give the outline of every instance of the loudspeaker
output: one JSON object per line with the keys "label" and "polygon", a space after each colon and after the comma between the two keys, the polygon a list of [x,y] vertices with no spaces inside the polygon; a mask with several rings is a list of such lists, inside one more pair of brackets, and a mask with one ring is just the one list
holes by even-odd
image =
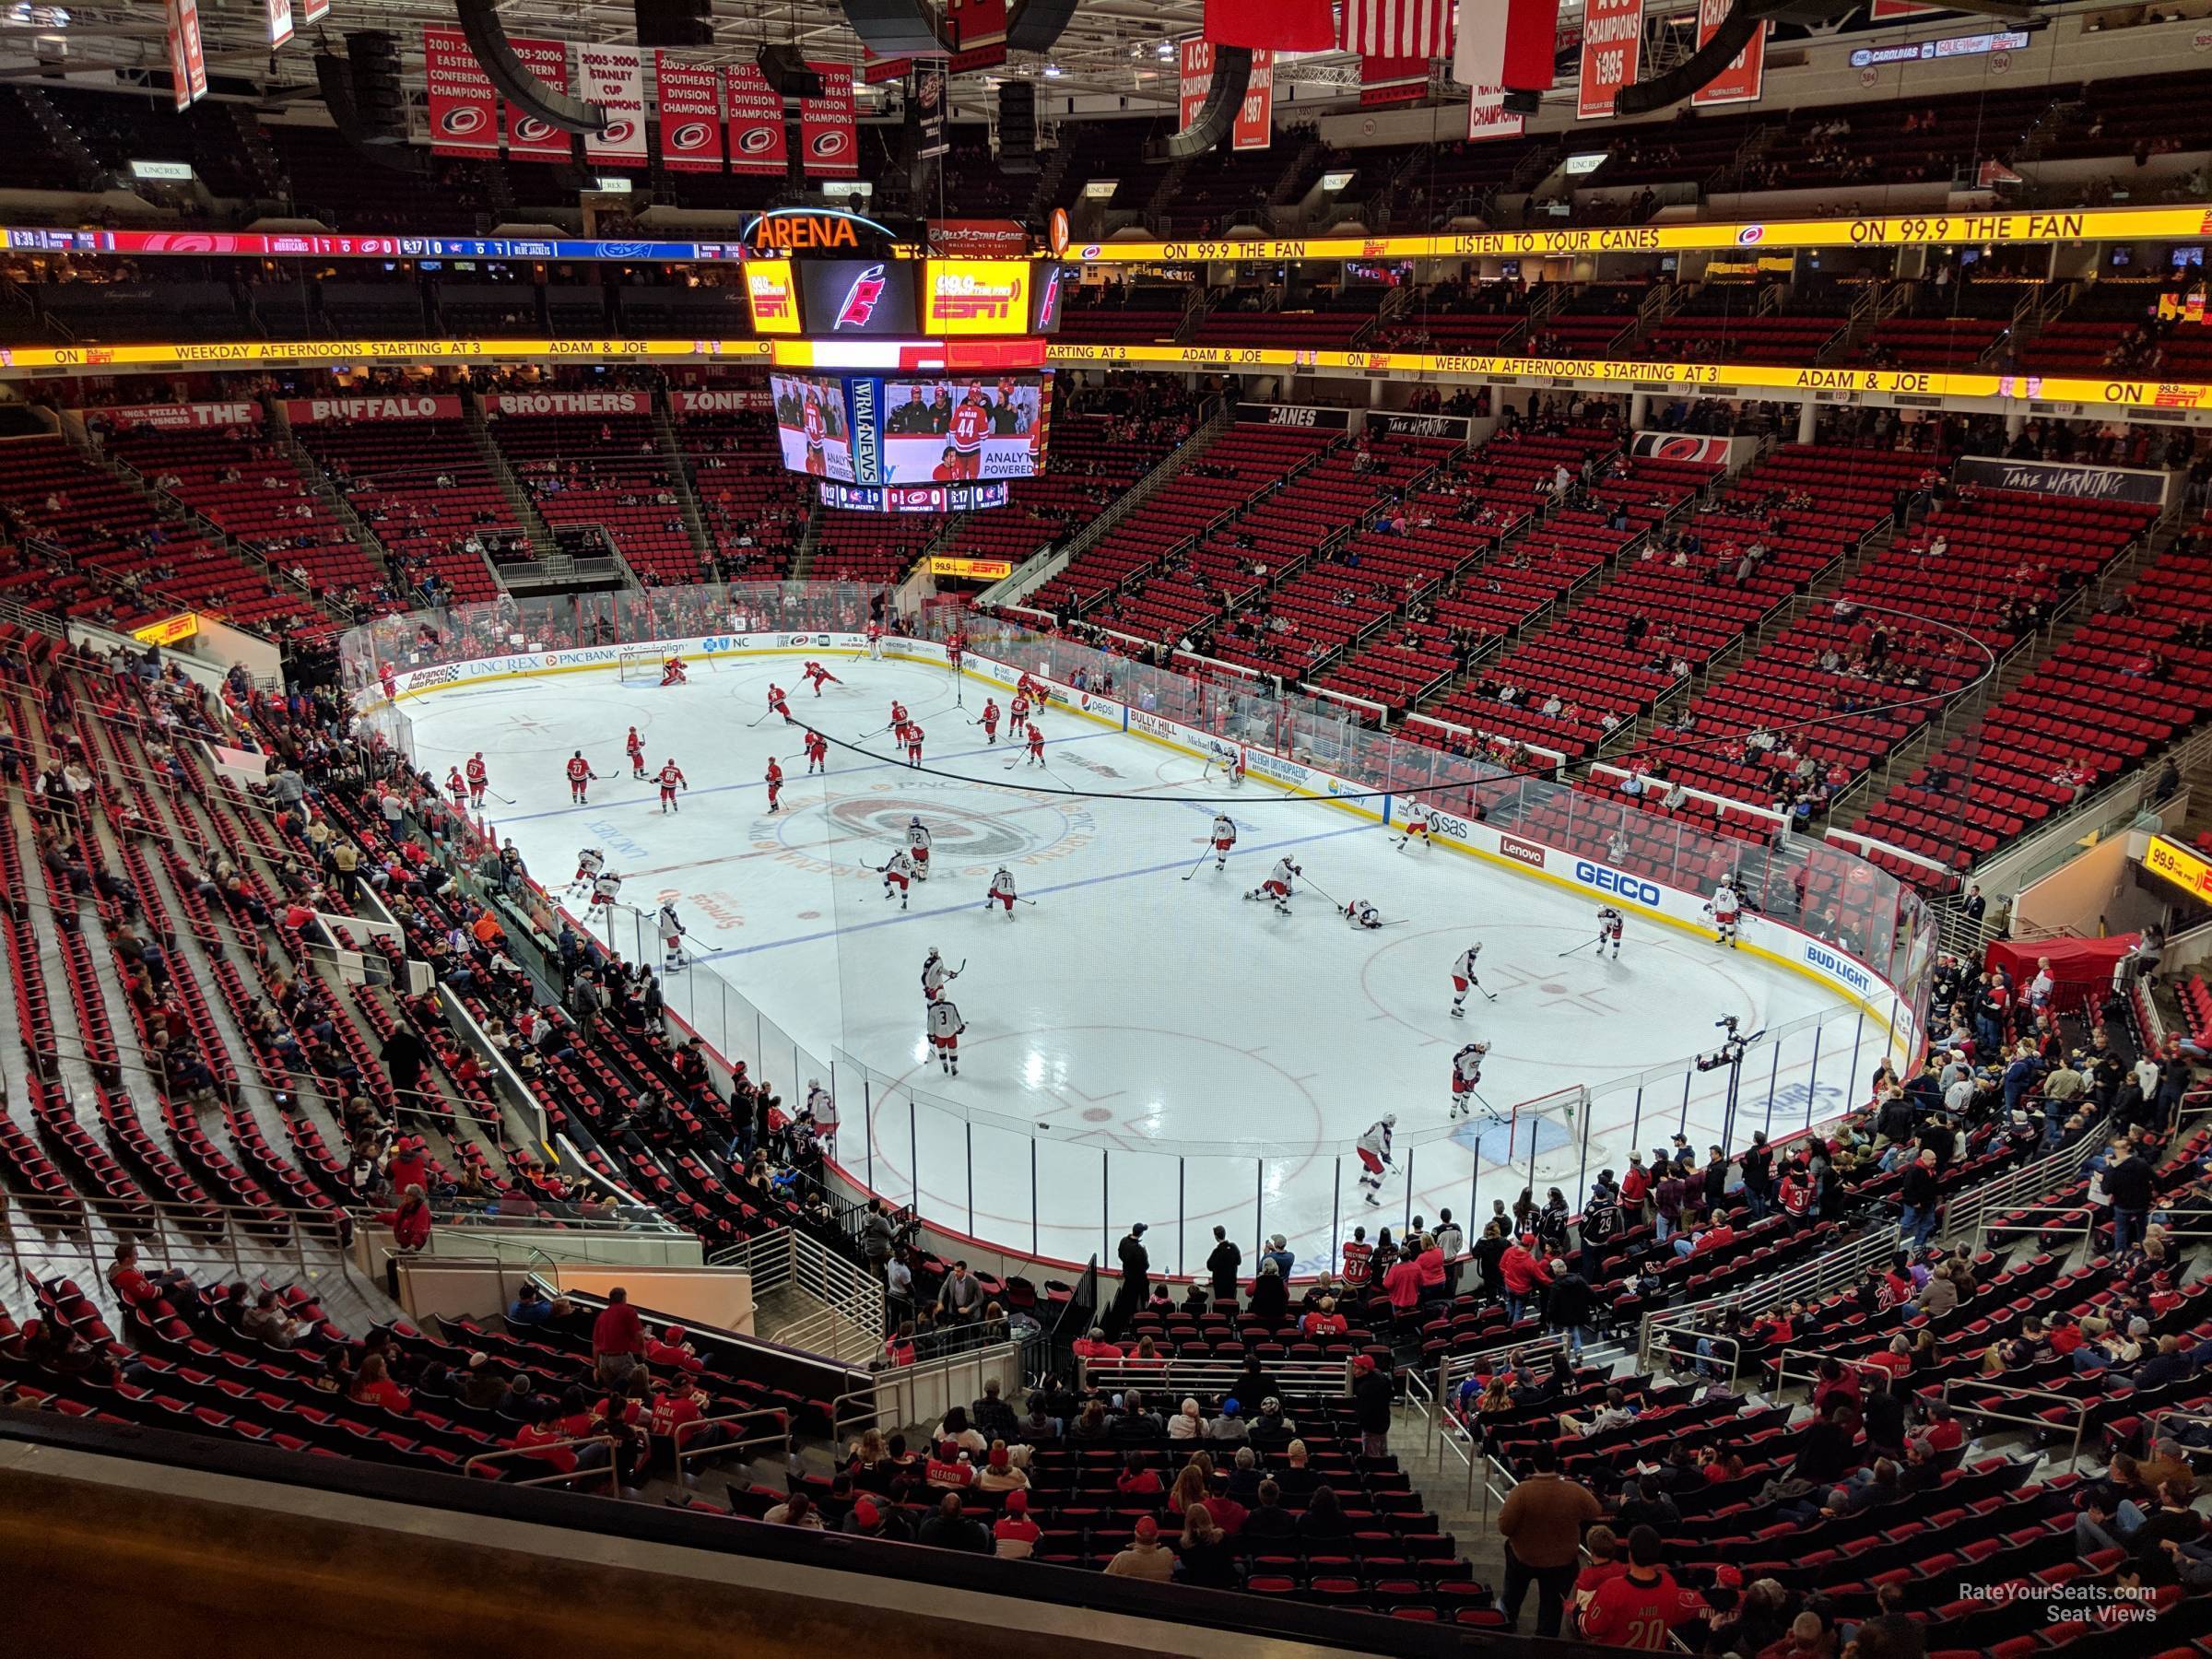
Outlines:
{"label": "loudspeaker", "polygon": [[1006,43],[1009,51],[1041,53],[1048,52],[1055,43],[1074,15],[1078,0],[1026,0],[1011,18],[1007,27]]}
{"label": "loudspeaker", "polygon": [[382,29],[349,32],[346,37],[352,119],[358,142],[366,145],[405,145],[408,138],[401,60],[394,35]]}
{"label": "loudspeaker", "polygon": [[314,60],[320,93],[337,130],[354,150],[370,162],[382,169],[412,174],[418,172],[415,163],[416,152],[405,143],[371,143],[364,135],[359,121],[349,61],[328,53],[318,53]]}
{"label": "loudspeaker", "polygon": [[1000,170],[1006,172],[1023,173],[1038,171],[1035,138],[1035,88],[1025,80],[1007,80],[999,85],[997,95]]}
{"label": "loudspeaker", "polygon": [[1621,117],[1650,112],[1689,97],[1724,71],[1765,24],[1765,8],[1755,8],[1754,0],[1737,0],[1706,44],[1661,75],[1631,84],[1617,95],[1613,114]]}
{"label": "loudspeaker", "polygon": [[841,8],[855,35],[867,49],[879,58],[944,56],[947,47],[938,33],[933,13],[924,0],[841,0]]}
{"label": "loudspeaker", "polygon": [[712,0],[634,0],[638,44],[641,47],[698,47],[712,45]]}
{"label": "loudspeaker", "polygon": [[799,48],[789,44],[761,45],[755,61],[771,88],[785,99],[819,98],[823,92],[822,77],[812,70]]}
{"label": "loudspeaker", "polygon": [[512,49],[498,16],[498,0],[456,0],[459,21],[477,63],[494,87],[518,110],[570,133],[601,133],[607,129],[610,120],[604,106],[586,102],[547,86],[526,68]]}
{"label": "loudspeaker", "polygon": [[1214,71],[1206,101],[1192,126],[1169,137],[1163,144],[1147,147],[1147,159],[1181,160],[1203,154],[1230,135],[1248,88],[1252,65],[1252,53],[1249,48],[1218,45],[1214,49]]}

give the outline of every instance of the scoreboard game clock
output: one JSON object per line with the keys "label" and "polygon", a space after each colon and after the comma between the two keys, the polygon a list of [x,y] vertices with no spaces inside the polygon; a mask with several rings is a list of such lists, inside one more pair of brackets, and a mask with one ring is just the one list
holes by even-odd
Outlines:
{"label": "scoreboard game clock", "polygon": [[1076,270],[1053,259],[930,257],[881,225],[856,215],[785,210],[761,216],[747,228],[745,292],[756,332],[769,344],[780,453],[786,468],[821,479],[823,504],[847,511],[895,512],[965,512],[1006,504],[1007,479],[1035,476],[1046,465],[1053,377],[1044,365],[1045,336],[1056,332]]}

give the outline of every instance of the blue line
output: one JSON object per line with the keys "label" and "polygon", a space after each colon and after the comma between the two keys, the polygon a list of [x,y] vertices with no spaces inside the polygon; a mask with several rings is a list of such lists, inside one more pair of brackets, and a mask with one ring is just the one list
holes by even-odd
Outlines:
{"label": "blue line", "polygon": [[[883,920],[869,921],[747,947],[727,948],[691,958],[694,962],[707,962],[838,937],[847,934],[911,922],[947,916],[975,908],[984,900],[971,899],[955,905],[924,912],[901,911]],[[1095,876],[1036,889],[1040,895],[1065,892],[1105,883],[1182,869],[1210,855],[1210,849],[1195,861],[1178,860],[1127,871]],[[1376,824],[1359,824],[1240,850],[1251,853],[1263,853],[1382,828]]]}
{"label": "blue line", "polygon": [[[522,816],[503,816],[499,821],[505,826],[564,816],[657,804],[657,792],[638,799],[613,801],[552,809]],[[876,770],[912,771],[903,761],[881,761],[819,774],[798,774],[800,780],[811,775],[840,779]],[[938,760],[1026,752],[1026,746],[1011,743],[937,757]],[[703,788],[688,792],[708,795],[739,790],[761,789],[765,785],[758,781]],[[1046,747],[1074,744],[1117,734],[1102,730],[1065,738],[1046,739]],[[989,779],[954,778],[949,782],[991,786]],[[786,778],[785,787],[790,790],[797,780]],[[1016,788],[1019,785],[1006,784],[1001,787]]]}

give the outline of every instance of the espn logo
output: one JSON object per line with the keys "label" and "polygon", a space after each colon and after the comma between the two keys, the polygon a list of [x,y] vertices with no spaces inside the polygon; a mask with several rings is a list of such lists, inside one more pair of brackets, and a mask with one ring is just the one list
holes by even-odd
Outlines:
{"label": "espn logo", "polygon": [[1546,862],[1546,850],[1541,846],[1510,835],[1500,836],[1499,849],[1502,855],[1533,868],[1544,869]]}
{"label": "espn logo", "polygon": [[971,321],[981,319],[1003,321],[1010,317],[1017,290],[1006,288],[960,288],[949,292],[941,288],[934,298],[934,312],[939,319]]}

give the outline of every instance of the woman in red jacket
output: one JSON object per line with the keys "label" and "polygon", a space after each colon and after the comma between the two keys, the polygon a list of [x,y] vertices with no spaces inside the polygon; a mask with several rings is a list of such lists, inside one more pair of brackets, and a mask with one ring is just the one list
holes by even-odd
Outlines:
{"label": "woman in red jacket", "polygon": [[432,1223],[432,1213],[421,1186],[414,1185],[407,1188],[402,1203],[397,1209],[381,1216],[380,1220],[392,1228],[396,1247],[403,1252],[418,1252],[426,1248],[429,1241]]}

